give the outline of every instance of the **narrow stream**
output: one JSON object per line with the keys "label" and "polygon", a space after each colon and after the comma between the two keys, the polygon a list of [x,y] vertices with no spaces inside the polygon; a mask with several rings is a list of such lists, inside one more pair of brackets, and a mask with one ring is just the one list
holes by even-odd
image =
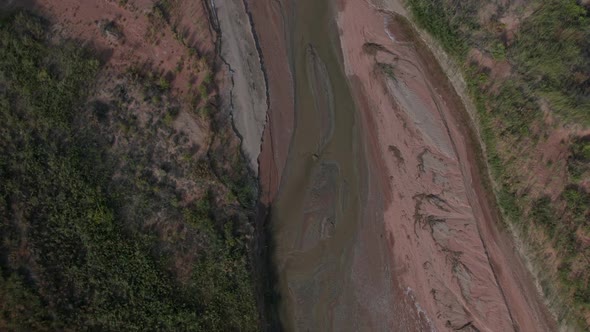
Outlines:
{"label": "narrow stream", "polygon": [[334,11],[329,0],[300,0],[295,3],[291,48],[294,70],[296,98],[296,126],[286,170],[278,198],[273,207],[273,233],[276,244],[275,261],[278,271],[281,300],[280,314],[282,323],[287,330],[324,330],[333,329],[332,321],[343,321],[347,312],[346,307],[350,297],[350,287],[345,287],[349,279],[354,246],[361,216],[361,198],[360,189],[363,157],[361,139],[355,119],[355,107],[342,66],[339,41],[333,15]]}

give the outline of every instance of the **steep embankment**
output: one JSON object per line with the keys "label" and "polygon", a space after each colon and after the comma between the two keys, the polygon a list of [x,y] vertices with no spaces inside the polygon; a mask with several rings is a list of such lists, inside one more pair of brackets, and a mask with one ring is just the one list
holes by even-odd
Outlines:
{"label": "steep embankment", "polygon": [[266,121],[268,106],[267,86],[263,70],[262,61],[255,38],[252,22],[245,1],[212,1],[211,9],[220,37],[220,56],[226,66],[227,88],[221,91],[222,107],[228,109],[232,116],[233,123],[237,133],[240,137],[242,149],[250,162],[250,167],[255,173],[259,172],[258,157],[260,153],[262,136]]}
{"label": "steep embankment", "polygon": [[462,94],[479,126],[491,175],[494,181],[493,188],[507,224],[519,240],[516,248],[527,260],[527,264],[537,279],[537,284],[563,328],[588,328],[589,317],[588,308],[590,290],[589,245],[590,195],[588,191],[590,164],[589,130],[590,116],[590,60],[587,50],[590,46],[589,3],[584,1],[527,1],[506,3],[491,1],[467,1],[460,7],[449,1],[408,1],[414,20],[437,40],[431,42],[457,88]]}

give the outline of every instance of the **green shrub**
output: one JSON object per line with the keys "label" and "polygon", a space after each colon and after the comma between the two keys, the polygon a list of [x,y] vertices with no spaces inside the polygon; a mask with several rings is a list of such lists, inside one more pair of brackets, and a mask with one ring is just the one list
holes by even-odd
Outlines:
{"label": "green shrub", "polygon": [[590,193],[587,193],[582,187],[575,185],[571,184],[563,191],[562,195],[566,202],[568,209],[576,221],[582,222],[585,220],[588,210],[590,207]]}
{"label": "green shrub", "polygon": [[521,72],[537,95],[545,97],[550,101],[553,109],[566,119],[574,122],[581,121],[587,125],[590,125],[590,118],[588,112],[590,108],[590,87],[588,83],[590,72],[590,53],[586,51],[590,48],[590,21],[587,10],[574,0],[551,0],[542,2],[534,13],[523,22],[510,53],[515,63],[515,68]]}
{"label": "green shrub", "polygon": [[[0,22],[0,85],[4,90],[0,97],[0,232],[0,326],[13,330],[87,330],[120,331],[171,330],[192,331],[252,331],[257,329],[257,315],[249,263],[248,242],[234,224],[235,215],[215,216],[210,200],[187,208],[184,214],[179,211],[176,193],[152,174],[154,144],[141,144],[123,153],[112,148],[110,138],[119,126],[148,137],[151,133],[139,131],[137,119],[126,116],[122,109],[110,110],[110,104],[86,103],[86,97],[100,66],[87,50],[72,42],[54,45],[50,43],[42,20],[29,14],[18,13]],[[179,281],[169,266],[174,253],[182,253],[184,242],[172,244],[174,250],[164,250],[172,245],[163,242],[148,221],[161,220],[169,213],[169,222],[181,222],[199,241],[198,259],[186,261],[191,271],[187,282]],[[171,109],[165,114],[172,119],[179,110]],[[180,165],[163,166],[164,172],[172,171]],[[114,122],[112,128],[105,126],[109,119]]]}
{"label": "green shrub", "polygon": [[578,138],[573,140],[570,146],[570,156],[567,164],[568,168],[568,172],[573,181],[577,181],[581,180],[584,174],[586,174],[590,169],[590,140],[582,138]]}
{"label": "green shrub", "polygon": [[539,224],[547,230],[550,236],[554,235],[558,220],[557,216],[552,206],[551,198],[544,196],[534,201],[532,206],[531,215],[534,221]]}
{"label": "green shrub", "polygon": [[436,38],[437,38],[445,50],[456,57],[463,57],[467,51],[467,47],[458,30],[458,25],[454,19],[453,13],[446,9],[443,0],[426,1],[422,0],[408,0],[413,15],[416,22]]}

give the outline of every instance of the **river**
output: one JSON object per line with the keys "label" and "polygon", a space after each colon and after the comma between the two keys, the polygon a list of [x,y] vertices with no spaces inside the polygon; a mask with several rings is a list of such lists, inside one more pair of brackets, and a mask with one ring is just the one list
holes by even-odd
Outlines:
{"label": "river", "polygon": [[328,1],[305,0],[296,2],[291,51],[295,85],[295,129],[284,177],[278,197],[273,207],[272,220],[274,239],[276,245],[275,260],[279,277],[279,291],[282,295],[280,312],[281,320],[287,330],[324,330],[332,328],[333,315],[345,314],[346,310],[335,310],[340,306],[347,306],[342,299],[350,297],[346,284],[349,278],[354,245],[361,215],[360,209],[363,198],[359,190],[360,182],[365,181],[362,170],[364,159],[355,112],[355,107],[343,69],[339,41],[331,7]]}

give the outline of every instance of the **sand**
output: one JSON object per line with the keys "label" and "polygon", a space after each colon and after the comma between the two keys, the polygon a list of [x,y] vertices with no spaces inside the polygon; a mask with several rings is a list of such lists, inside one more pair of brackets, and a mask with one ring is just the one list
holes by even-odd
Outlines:
{"label": "sand", "polygon": [[253,23],[258,40],[261,47],[262,55],[265,71],[267,75],[269,96],[269,108],[267,114],[267,124],[264,129],[263,139],[259,161],[261,192],[261,202],[267,206],[273,201],[277,193],[286,163],[294,127],[294,96],[293,77],[287,47],[289,39],[285,21],[287,5],[283,5],[283,1],[267,0],[260,1],[256,0],[248,0],[248,5],[251,11]]}
{"label": "sand", "polygon": [[506,255],[507,246],[505,240],[499,237],[493,213],[480,181],[472,137],[458,114],[465,109],[427,48],[419,45],[416,38],[398,16],[378,10],[366,1],[341,1],[337,21],[340,29],[345,68],[350,80],[356,82],[354,92],[365,122],[373,125],[365,125],[368,141],[378,141],[377,163],[381,164],[379,177],[386,182],[384,192],[387,199],[384,210],[384,221],[390,237],[393,264],[400,287],[407,290],[406,294],[423,313],[432,330],[475,329],[482,331],[544,331],[553,328],[552,322],[518,259]]}
{"label": "sand", "polygon": [[242,148],[254,173],[258,174],[258,157],[260,153],[262,138],[267,115],[267,88],[260,56],[256,44],[255,36],[252,29],[252,24],[245,2],[240,0],[212,0],[213,7],[221,35],[221,46],[220,55],[224,62],[230,79],[227,90],[221,91],[223,106],[229,108],[233,118],[233,123],[242,142]]}
{"label": "sand", "polygon": [[[324,327],[335,330],[390,330],[535,331],[554,330],[555,326],[509,236],[501,231],[492,195],[484,189],[481,179],[488,174],[481,170],[479,142],[462,101],[430,50],[397,14],[408,15],[399,1],[335,0],[343,65],[355,103],[362,136],[353,144],[362,143],[352,154],[368,158],[359,168],[360,221],[347,229],[356,229],[348,244],[331,240],[343,229],[333,208],[343,193],[335,182],[336,166],[322,162],[322,146],[331,136],[330,114],[332,107],[330,80],[312,48],[307,51],[307,73],[316,109],[322,109],[316,119],[321,127],[317,154],[311,159],[320,161],[320,168],[313,168],[298,182],[310,189],[294,189],[286,156],[291,152],[307,159],[310,152],[292,151],[291,138],[309,124],[299,123],[295,126],[294,105],[309,102],[293,99],[292,54],[299,54],[288,48],[298,44],[290,33],[293,25],[307,20],[295,17],[294,2],[270,1],[249,1],[269,80],[270,106],[260,159],[260,177],[264,203],[275,205],[275,198],[285,196],[284,190],[302,192],[277,205],[301,215],[283,225],[279,219],[272,222],[280,241],[277,257],[284,323],[287,328]],[[317,286],[325,276],[335,271],[347,275],[334,277],[329,293]],[[452,84],[461,79],[454,72]],[[319,249],[326,257],[313,256]],[[338,257],[339,248],[348,248]],[[305,261],[306,251],[313,255]]]}

